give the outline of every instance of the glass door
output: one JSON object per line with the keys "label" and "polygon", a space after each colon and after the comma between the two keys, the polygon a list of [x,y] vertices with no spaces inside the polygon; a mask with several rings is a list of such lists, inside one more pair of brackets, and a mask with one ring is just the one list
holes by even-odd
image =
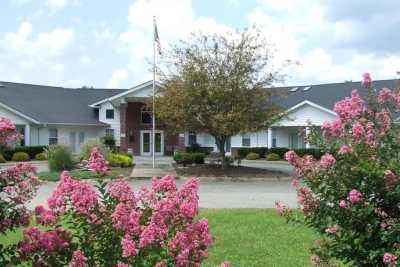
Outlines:
{"label": "glass door", "polygon": [[147,156],[145,155],[151,155],[151,132],[149,131],[142,131],[141,134],[141,155]]}
{"label": "glass door", "polygon": [[[150,130],[142,130],[141,133],[141,155],[145,156],[149,156],[152,155],[152,131]],[[155,151],[155,155],[159,156],[164,154],[164,136],[163,131],[156,130],[155,133],[155,145],[154,149]]]}

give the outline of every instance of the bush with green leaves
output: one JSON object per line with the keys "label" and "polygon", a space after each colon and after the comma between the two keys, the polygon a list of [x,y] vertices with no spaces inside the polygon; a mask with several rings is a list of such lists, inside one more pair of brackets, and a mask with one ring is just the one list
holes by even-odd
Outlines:
{"label": "bush with green leaves", "polygon": [[250,153],[246,155],[246,159],[249,160],[256,160],[260,158],[260,155],[258,153],[250,152]]}
{"label": "bush with green leaves", "polygon": [[174,156],[173,158],[175,162],[179,164],[183,164],[185,166],[191,164],[204,164],[205,154],[203,153],[197,153],[179,152],[175,152]]}
{"label": "bush with green leaves", "polygon": [[6,160],[11,160],[14,153],[19,152],[24,152],[28,154],[31,159],[34,159],[36,154],[44,152],[46,150],[47,146],[16,146],[14,147],[9,147],[5,148],[2,152],[3,155]]}
{"label": "bush with green leaves", "polygon": [[116,141],[113,135],[105,135],[101,140],[103,144],[109,148],[110,150],[114,150],[116,145]]}
{"label": "bush with green leaves", "polygon": [[74,165],[71,151],[69,147],[64,145],[50,145],[47,151],[47,156],[50,170],[53,171],[57,171],[70,170],[72,169]]}
{"label": "bush with green leaves", "polygon": [[0,163],[6,163],[6,161],[2,154],[0,154]]}
{"label": "bush with green leaves", "polygon": [[29,155],[27,153],[23,152],[17,152],[15,153],[14,153],[11,160],[14,161],[21,162],[25,161],[29,161],[30,159]]}
{"label": "bush with green leaves", "polygon": [[41,152],[43,153],[39,153],[35,155],[35,160],[42,161],[47,160],[47,156],[45,152]]}
{"label": "bush with green leaves", "polygon": [[82,143],[81,149],[80,158],[86,160],[87,160],[90,158],[91,152],[94,147],[96,147],[99,151],[105,158],[107,160],[109,160],[109,156],[111,152],[109,148],[102,142],[100,140],[94,139],[90,139],[92,140],[89,140],[83,144]]}
{"label": "bush with green leaves", "polygon": [[[334,110],[339,116],[332,121],[324,123],[321,131],[313,126],[307,140],[313,145],[326,152],[319,161],[309,155],[300,158],[294,151],[286,152],[286,159],[294,166],[299,177],[303,179],[303,183],[296,182],[299,206],[304,215],[304,223],[321,234],[321,239],[315,243],[311,259],[314,264],[321,266],[332,266],[337,260],[349,266],[398,266],[400,253],[400,127],[395,120],[400,109],[400,91],[384,88],[378,91],[372,88],[369,74],[364,74],[363,83],[365,87],[363,97],[354,89],[350,96],[334,104]],[[292,220],[291,212],[281,203],[277,203],[278,212]]]}
{"label": "bush with green leaves", "polygon": [[277,161],[281,160],[281,158],[278,154],[274,153],[270,153],[266,155],[266,160],[269,161]]}
{"label": "bush with green leaves", "polygon": [[124,168],[132,166],[132,158],[126,155],[118,153],[112,153],[109,155],[109,159],[108,161],[110,166],[113,167],[122,167]]}

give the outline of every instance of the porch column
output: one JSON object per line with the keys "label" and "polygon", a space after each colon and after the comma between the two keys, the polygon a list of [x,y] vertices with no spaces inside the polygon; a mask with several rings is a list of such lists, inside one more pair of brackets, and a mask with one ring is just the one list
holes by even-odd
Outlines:
{"label": "porch column", "polygon": [[26,124],[24,130],[24,140],[25,146],[29,146],[30,144],[30,124]]}
{"label": "porch column", "polygon": [[[307,141],[308,138],[309,133],[310,135],[310,129],[311,128],[307,127],[305,129],[305,135]],[[310,148],[310,144],[306,141],[306,147],[306,148]]]}
{"label": "porch column", "polygon": [[272,148],[272,128],[268,128],[268,140],[267,144],[268,148]]}
{"label": "porch column", "polygon": [[127,140],[128,142],[127,131],[126,121],[127,117],[126,115],[127,111],[127,103],[121,103],[120,106],[120,146],[121,150],[126,151],[127,151],[128,147]]}

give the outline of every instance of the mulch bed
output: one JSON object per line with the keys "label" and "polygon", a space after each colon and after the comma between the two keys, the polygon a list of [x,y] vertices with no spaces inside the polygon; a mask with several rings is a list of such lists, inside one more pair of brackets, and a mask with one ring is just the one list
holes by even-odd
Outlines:
{"label": "mulch bed", "polygon": [[202,164],[204,165],[195,165],[183,167],[182,165],[174,164],[173,165],[178,176],[183,176],[187,177],[191,176],[200,177],[225,177],[240,178],[244,177],[249,178],[276,178],[287,177],[288,175],[284,173],[278,171],[274,171],[263,169],[251,167],[241,166],[231,166],[224,170],[222,170],[220,165]]}

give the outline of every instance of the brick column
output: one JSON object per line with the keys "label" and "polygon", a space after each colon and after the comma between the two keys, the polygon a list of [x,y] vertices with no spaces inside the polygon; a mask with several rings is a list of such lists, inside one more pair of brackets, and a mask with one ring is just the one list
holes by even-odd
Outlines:
{"label": "brick column", "polygon": [[128,148],[128,134],[126,122],[127,122],[127,103],[121,103],[120,108],[120,146],[121,150],[126,152]]}

